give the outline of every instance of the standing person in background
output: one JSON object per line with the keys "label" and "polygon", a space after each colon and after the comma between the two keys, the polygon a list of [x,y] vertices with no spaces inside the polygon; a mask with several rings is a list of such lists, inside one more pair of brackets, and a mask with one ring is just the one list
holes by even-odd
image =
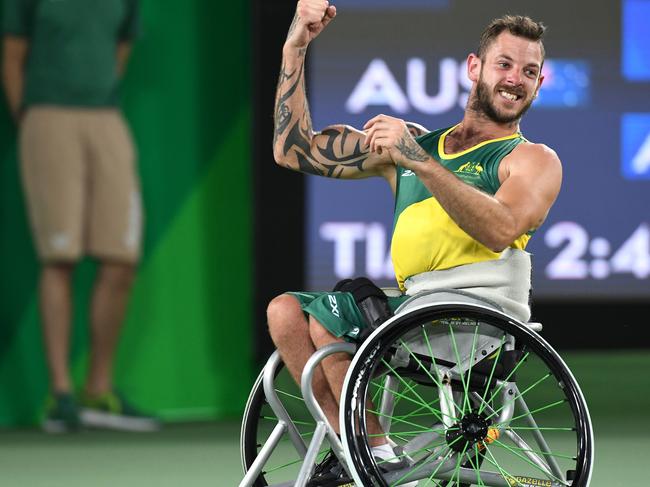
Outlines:
{"label": "standing person in background", "polygon": [[[153,430],[159,426],[156,421],[139,413],[115,393],[112,380],[113,360],[141,247],[141,202],[132,139],[119,109],[119,86],[138,26],[138,0],[4,0],[3,82],[11,112],[19,128],[19,148],[22,178],[35,244],[41,264],[39,288],[39,301],[51,390],[43,426],[46,431],[59,432],[76,429],[82,425],[132,430]],[[76,263],[87,254],[99,262],[90,309],[91,342],[89,371],[83,391],[75,398],[68,363],[72,304],[71,279]]]}

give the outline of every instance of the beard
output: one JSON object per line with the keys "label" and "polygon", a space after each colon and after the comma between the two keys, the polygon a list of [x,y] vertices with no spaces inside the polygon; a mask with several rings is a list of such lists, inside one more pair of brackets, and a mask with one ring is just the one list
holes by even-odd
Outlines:
{"label": "beard", "polygon": [[494,99],[497,95],[498,87],[493,93],[489,87],[483,80],[481,75],[477,83],[475,95],[473,100],[470,104],[470,109],[484,115],[495,123],[504,124],[511,124],[519,121],[532,104],[534,97],[530,97],[530,99],[524,102],[521,108],[516,113],[504,113],[499,110],[494,103]]}

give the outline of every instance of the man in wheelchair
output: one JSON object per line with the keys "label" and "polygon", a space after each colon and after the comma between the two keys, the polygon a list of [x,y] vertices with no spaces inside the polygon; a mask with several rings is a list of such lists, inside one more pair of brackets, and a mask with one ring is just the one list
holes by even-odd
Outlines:
{"label": "man in wheelchair", "polygon": [[[543,223],[561,188],[562,166],[555,152],[543,144],[530,143],[519,130],[519,122],[536,97],[544,78],[542,74],[545,53],[542,38],[546,27],[527,17],[509,15],[493,20],[481,36],[477,52],[467,57],[467,73],[472,85],[463,119],[456,125],[429,132],[421,126],[382,114],[369,120],[361,130],[346,125],[332,125],[320,131],[313,130],[305,90],[304,69],[306,49],[336,16],[336,8],[324,0],[300,0],[283,49],[283,61],[277,91],[275,113],[274,158],[280,166],[307,174],[346,179],[381,177],[387,181],[395,196],[395,220],[391,249],[396,278],[402,295],[386,297],[368,282],[348,282],[331,292],[288,292],[277,297],[268,305],[268,326],[273,340],[288,370],[298,383],[306,363],[315,351],[331,343],[360,340],[369,321],[376,325],[413,294],[435,281],[442,287],[467,288],[492,273],[492,266],[508,264],[501,286],[506,289],[506,309],[523,322],[529,318],[530,267],[525,248],[534,231]],[[340,353],[326,357],[313,375],[314,393],[333,428],[338,432],[341,391],[351,357]],[[373,457],[383,460],[383,470],[402,467],[404,458],[383,431],[377,416],[368,413],[368,429]],[[316,468],[315,478],[325,482],[341,474],[335,457]]]}

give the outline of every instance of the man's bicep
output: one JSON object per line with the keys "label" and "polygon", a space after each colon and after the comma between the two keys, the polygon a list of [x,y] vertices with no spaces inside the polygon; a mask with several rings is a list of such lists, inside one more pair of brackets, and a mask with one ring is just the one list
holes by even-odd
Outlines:
{"label": "man's bicep", "polygon": [[391,162],[387,155],[380,155],[376,153],[371,153],[365,145],[365,134],[361,131],[347,125],[332,125],[314,134],[309,141],[297,126],[288,134],[285,142],[284,151],[287,156],[292,156],[290,168],[301,172],[328,177],[346,179],[357,179],[382,175],[384,170]]}
{"label": "man's bicep", "polygon": [[522,234],[541,225],[558,195],[560,189],[562,176],[561,165],[557,156],[545,155],[528,160],[519,162],[513,165],[510,174],[495,194],[495,198],[510,209],[514,217],[518,232]]}

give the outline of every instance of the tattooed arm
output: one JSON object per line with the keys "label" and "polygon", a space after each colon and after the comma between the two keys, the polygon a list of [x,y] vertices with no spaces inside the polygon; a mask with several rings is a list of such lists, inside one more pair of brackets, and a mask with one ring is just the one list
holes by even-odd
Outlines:
{"label": "tattooed arm", "polygon": [[[323,0],[300,0],[283,51],[283,61],[277,88],[274,121],[274,156],[277,163],[283,167],[309,174],[338,178],[354,179],[375,176],[385,176],[391,183],[394,178],[394,165],[386,154],[371,153],[365,145],[365,134],[361,131],[345,125],[332,125],[318,132],[314,131],[306,96],[304,66],[307,46],[325,27],[336,16],[336,9]],[[416,124],[409,124],[414,134],[426,133],[426,129]]]}
{"label": "tattooed arm", "polygon": [[369,150],[390,154],[393,162],[414,172],[457,225],[476,240],[494,251],[499,252],[509,246],[519,237],[531,229],[539,227],[546,217],[559,192],[562,176],[561,163],[554,151],[540,144],[521,144],[505,157],[499,167],[500,189],[493,195],[487,194],[461,180],[431,157],[412,137],[403,121],[392,117],[381,115],[369,120],[364,127],[368,130]]}

